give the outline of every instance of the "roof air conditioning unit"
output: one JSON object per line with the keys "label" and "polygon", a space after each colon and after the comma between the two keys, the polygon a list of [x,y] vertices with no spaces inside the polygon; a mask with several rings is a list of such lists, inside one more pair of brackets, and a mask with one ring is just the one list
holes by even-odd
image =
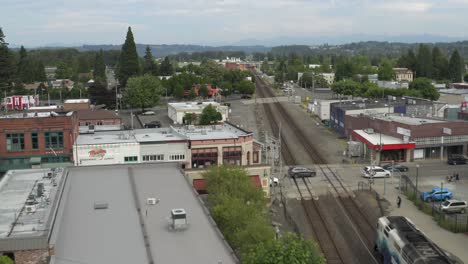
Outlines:
{"label": "roof air conditioning unit", "polygon": [[366,132],[368,134],[374,134],[374,129],[370,128],[368,128],[363,131]]}
{"label": "roof air conditioning unit", "polygon": [[34,205],[26,205],[25,208],[26,213],[35,213],[36,211],[36,206]]}
{"label": "roof air conditioning unit", "polygon": [[107,202],[99,201],[100,202],[95,202],[94,204],[94,208],[95,210],[104,209],[108,209],[108,204]]}
{"label": "roof air conditioning unit", "polygon": [[179,230],[184,229],[186,228],[188,224],[187,220],[186,211],[183,209],[172,209],[171,212],[172,228],[175,230]]}
{"label": "roof air conditioning unit", "polygon": [[160,199],[152,198],[148,198],[147,200],[147,204],[150,205],[155,205],[159,203]]}

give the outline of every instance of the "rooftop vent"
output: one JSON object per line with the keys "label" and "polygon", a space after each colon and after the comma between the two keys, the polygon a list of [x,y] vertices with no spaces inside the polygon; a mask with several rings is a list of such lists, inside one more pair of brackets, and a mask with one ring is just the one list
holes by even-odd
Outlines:
{"label": "rooftop vent", "polygon": [[171,212],[172,228],[175,230],[179,230],[184,229],[188,226],[186,212],[184,209],[172,209]]}
{"label": "rooftop vent", "polygon": [[374,129],[370,128],[368,128],[363,131],[366,132],[368,134],[374,134]]}
{"label": "rooftop vent", "polygon": [[98,201],[94,203],[94,208],[95,210],[104,209],[108,209],[108,203],[103,201]]}
{"label": "rooftop vent", "polygon": [[160,199],[152,198],[148,198],[147,200],[147,204],[150,205],[155,205],[159,203]]}

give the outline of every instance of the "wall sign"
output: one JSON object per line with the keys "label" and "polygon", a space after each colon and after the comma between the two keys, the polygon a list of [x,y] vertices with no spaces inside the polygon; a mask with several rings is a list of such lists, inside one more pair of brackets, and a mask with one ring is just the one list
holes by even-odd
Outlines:
{"label": "wall sign", "polygon": [[411,130],[405,128],[397,127],[397,132],[398,134],[410,137],[411,135]]}
{"label": "wall sign", "polygon": [[99,158],[101,160],[103,159],[107,152],[105,149],[101,148],[97,148],[95,149],[94,149],[90,151],[88,151],[89,155],[89,157],[94,158]]}

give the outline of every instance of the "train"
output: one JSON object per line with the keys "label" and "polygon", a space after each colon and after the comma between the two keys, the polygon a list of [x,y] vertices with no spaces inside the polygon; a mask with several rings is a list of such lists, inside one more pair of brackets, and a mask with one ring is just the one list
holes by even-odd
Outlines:
{"label": "train", "polygon": [[456,264],[445,252],[423,234],[408,218],[401,216],[387,216],[378,218],[377,231],[377,235],[375,249],[381,256],[384,264],[390,263],[405,264],[430,264],[434,263],[441,264]]}

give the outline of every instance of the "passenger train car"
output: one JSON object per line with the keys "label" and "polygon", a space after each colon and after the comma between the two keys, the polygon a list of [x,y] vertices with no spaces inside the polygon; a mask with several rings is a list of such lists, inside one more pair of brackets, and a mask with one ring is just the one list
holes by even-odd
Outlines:
{"label": "passenger train car", "polygon": [[456,264],[446,254],[446,253],[430,240],[419,230],[415,226],[410,220],[402,216],[387,216],[378,219],[377,232],[377,239],[375,247],[376,249],[382,256],[385,264],[389,263],[406,264]]}

